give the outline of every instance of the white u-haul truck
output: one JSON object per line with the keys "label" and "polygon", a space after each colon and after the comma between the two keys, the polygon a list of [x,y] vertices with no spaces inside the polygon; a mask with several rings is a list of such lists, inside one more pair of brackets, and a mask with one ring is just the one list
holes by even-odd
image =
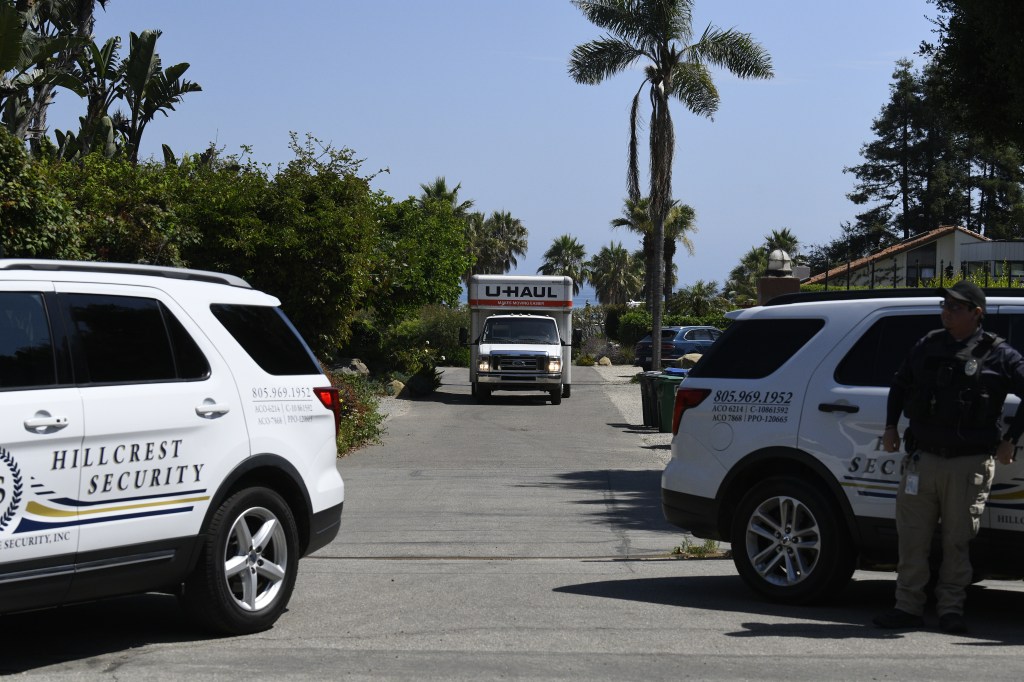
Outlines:
{"label": "white u-haul truck", "polygon": [[473,275],[470,280],[468,299],[471,318],[471,330],[461,329],[461,342],[470,348],[470,377],[473,395],[478,402],[486,402],[494,391],[532,391],[549,393],[551,403],[556,405],[571,395],[571,348],[574,337],[572,326],[573,281],[568,276]]}

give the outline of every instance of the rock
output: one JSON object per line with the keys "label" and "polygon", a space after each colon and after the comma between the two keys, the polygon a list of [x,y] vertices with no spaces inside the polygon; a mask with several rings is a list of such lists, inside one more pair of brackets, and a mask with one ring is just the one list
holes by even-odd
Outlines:
{"label": "rock", "polygon": [[602,356],[597,362],[598,365],[604,366],[608,367],[613,365],[612,361],[606,356]]}
{"label": "rock", "polygon": [[396,380],[392,380],[387,384],[390,395],[398,397],[405,389],[405,385],[400,381]]}
{"label": "rock", "polygon": [[691,368],[699,361],[702,356],[700,353],[689,353],[679,358],[676,365],[681,368]]}

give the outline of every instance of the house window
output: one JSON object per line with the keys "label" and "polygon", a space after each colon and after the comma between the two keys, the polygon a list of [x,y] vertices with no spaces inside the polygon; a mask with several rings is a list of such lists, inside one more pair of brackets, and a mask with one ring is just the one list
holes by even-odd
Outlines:
{"label": "house window", "polygon": [[936,244],[933,242],[907,252],[906,258],[907,286],[918,286],[937,277],[936,254]]}

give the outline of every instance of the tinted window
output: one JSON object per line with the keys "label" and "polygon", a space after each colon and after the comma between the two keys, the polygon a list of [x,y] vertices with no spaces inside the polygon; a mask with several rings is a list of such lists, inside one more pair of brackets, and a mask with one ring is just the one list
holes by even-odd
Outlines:
{"label": "tinted window", "polygon": [[41,293],[1,292],[0,297],[0,388],[23,388],[52,385],[56,383],[55,359],[49,326]]}
{"label": "tinted window", "polygon": [[210,307],[214,315],[252,358],[263,370],[272,375],[304,375],[321,373],[319,366],[309,349],[280,309],[275,307],[214,304]]}
{"label": "tinted window", "polygon": [[181,325],[159,301],[143,298],[86,294],[69,294],[64,297],[71,328],[76,338],[79,359],[75,367],[86,376],[79,377],[81,381],[93,383],[125,383],[199,379],[209,375],[209,367],[202,353]]}
{"label": "tinted window", "polygon": [[763,378],[774,372],[811,339],[824,325],[824,321],[819,319],[756,319],[733,322],[717,341],[711,345],[696,366],[689,372],[690,377],[738,378]]}
{"label": "tinted window", "polygon": [[[836,368],[835,378],[838,383],[847,385],[889,387],[894,374],[914,344],[927,333],[942,326],[937,313],[930,314],[893,316],[880,319],[862,336]],[[1024,347],[1024,316],[1010,315],[991,315],[984,318],[983,328],[1007,340],[1019,351]]]}
{"label": "tinted window", "polygon": [[928,332],[941,326],[938,316],[934,314],[883,317],[875,322],[850,350],[837,367],[834,376],[837,382],[843,385],[888,387],[893,376],[913,345]]}

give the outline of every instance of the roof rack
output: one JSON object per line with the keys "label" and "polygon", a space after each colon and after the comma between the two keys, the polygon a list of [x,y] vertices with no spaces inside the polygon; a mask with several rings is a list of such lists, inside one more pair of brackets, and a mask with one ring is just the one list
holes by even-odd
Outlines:
{"label": "roof rack", "polygon": [[249,289],[253,288],[247,281],[237,276],[209,271],[140,264],[111,263],[107,262],[47,260],[27,259],[0,259],[0,270],[58,271],[63,272],[89,272],[152,276],[174,279],[222,284]]}
{"label": "roof rack", "polygon": [[[938,287],[914,287],[910,288],[887,288],[844,290],[835,290],[811,292],[803,292],[784,294],[777,296],[764,303],[765,306],[771,306],[805,302],[814,302],[838,300],[857,300],[887,298],[939,297]],[[1024,288],[991,287],[983,289],[987,297],[1011,297],[1024,298]]]}

